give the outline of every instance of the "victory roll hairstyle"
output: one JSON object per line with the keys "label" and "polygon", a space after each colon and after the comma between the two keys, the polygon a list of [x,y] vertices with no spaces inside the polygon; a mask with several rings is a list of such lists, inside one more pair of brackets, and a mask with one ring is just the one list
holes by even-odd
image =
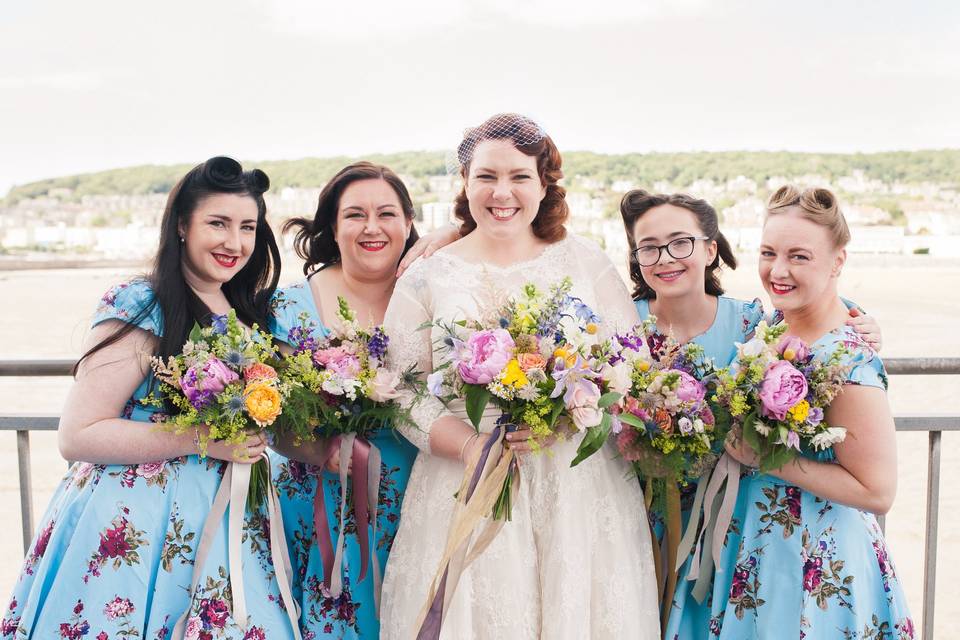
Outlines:
{"label": "victory roll hairstyle", "polygon": [[844,248],[850,240],[850,232],[844,216],[840,210],[836,197],[831,191],[825,188],[808,188],[802,190],[793,185],[784,185],[775,191],[771,196],[768,202],[767,209],[768,216],[783,213],[795,207],[799,209],[802,217],[820,226],[826,227],[833,241],[835,248]]}
{"label": "victory roll hairstyle", "polygon": [[280,268],[280,253],[273,233],[266,219],[267,208],[263,195],[270,187],[269,177],[261,170],[244,171],[238,161],[218,155],[190,170],[170,191],[161,222],[159,246],[151,269],[144,277],[153,292],[153,299],[111,335],[85,353],[74,368],[74,375],[83,360],[126,336],[159,305],[163,319],[162,331],[156,355],[165,359],[180,352],[195,322],[207,325],[211,320],[211,311],[188,285],[183,274],[182,265],[185,249],[180,240],[180,230],[186,227],[199,204],[207,197],[220,194],[234,194],[254,198],[258,211],[254,249],[244,267],[229,281],[222,285],[222,291],[242,322],[266,328],[270,300],[277,286]]}
{"label": "victory roll hairstyle", "polygon": [[629,273],[634,286],[632,294],[634,300],[656,299],[656,292],[643,278],[640,265],[635,254],[637,248],[633,233],[636,222],[649,210],[662,205],[671,205],[683,208],[691,212],[696,218],[703,235],[717,243],[717,256],[705,269],[705,293],[718,297],[724,293],[720,281],[718,272],[721,268],[721,262],[733,270],[737,267],[737,260],[728,241],[719,229],[718,213],[707,201],[684,194],[653,194],[641,189],[628,191],[622,198],[620,207],[629,246]]}

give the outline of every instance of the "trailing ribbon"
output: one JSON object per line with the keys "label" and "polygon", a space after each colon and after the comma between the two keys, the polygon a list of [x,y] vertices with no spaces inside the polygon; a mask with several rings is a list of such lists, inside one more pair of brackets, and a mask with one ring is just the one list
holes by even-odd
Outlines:
{"label": "trailing ribbon", "polygon": [[[681,541],[675,565],[676,569],[686,560],[696,539],[687,580],[697,580],[691,593],[698,603],[702,603],[710,585],[715,566],[719,566],[720,555],[732,517],[738,493],[740,476],[740,463],[724,452],[713,470],[702,475],[699,480],[690,520]],[[701,507],[704,513],[703,529],[697,532]],[[720,495],[720,489],[725,483],[724,492]]]}
{"label": "trailing ribbon", "polygon": [[[375,549],[371,550],[371,539],[375,545],[377,537],[377,513],[381,480],[381,454],[378,447],[352,433],[330,439],[329,452],[336,450],[340,461],[340,500],[338,538],[334,548],[327,517],[322,478],[317,478],[318,484],[314,499],[314,535],[317,542],[324,570],[324,584],[333,598],[340,597],[343,588],[342,565],[345,539],[347,496],[347,478],[351,480],[353,488],[353,510],[355,515],[357,536],[361,558],[358,583],[365,578],[368,564],[372,563],[373,571],[375,613],[379,616],[382,577]],[[368,522],[373,532],[368,532]]]}
{"label": "trailing ribbon", "polygon": [[[202,529],[194,561],[189,598],[191,605],[195,597],[201,575],[211,548],[220,529],[224,515],[228,516],[228,577],[232,599],[232,612],[234,620],[240,627],[247,629],[247,615],[243,573],[243,562],[241,550],[243,519],[245,513],[252,465],[241,463],[228,463]],[[271,561],[275,571],[282,602],[287,613],[295,639],[300,640],[299,621],[299,608],[292,596],[290,583],[292,572],[280,510],[279,501],[269,468],[269,458],[265,453],[260,455],[267,468],[267,504],[270,533],[270,547]],[[190,610],[190,605],[177,621],[171,637],[179,640],[184,638]]]}
{"label": "trailing ribbon", "polygon": [[[463,572],[491,543],[505,523],[502,519],[489,518],[508,475],[513,475],[510,489],[511,501],[515,499],[519,486],[519,467],[513,450],[504,446],[505,433],[516,430],[516,426],[497,424],[484,443],[479,458],[467,464],[462,483],[456,495],[456,505],[447,541],[438,571],[431,584],[427,600],[419,616],[417,640],[439,640],[444,617]],[[471,545],[469,541],[484,518],[488,522]]]}
{"label": "trailing ribbon", "polygon": [[666,478],[648,478],[644,491],[645,508],[649,511],[654,501],[655,484],[660,483],[664,494],[664,529],[663,545],[659,541],[651,522],[650,527],[651,539],[661,616],[661,628],[666,628],[666,624],[672,605],[672,599],[678,578],[677,553],[681,542],[680,538],[681,528],[680,492],[676,483]]}

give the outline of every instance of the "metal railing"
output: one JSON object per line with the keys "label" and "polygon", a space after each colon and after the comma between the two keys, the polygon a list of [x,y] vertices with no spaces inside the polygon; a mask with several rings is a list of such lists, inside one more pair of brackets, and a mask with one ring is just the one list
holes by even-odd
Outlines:
{"label": "metal railing", "polygon": [[[913,414],[895,416],[897,431],[906,432],[928,431],[928,464],[924,561],[922,630],[924,638],[933,638],[936,585],[941,448],[942,432],[947,431],[960,431],[960,415],[940,414]],[[28,552],[34,531],[33,524],[32,492],[29,431],[55,431],[60,417],[49,415],[22,415],[0,415],[0,431],[16,431],[24,554]],[[890,375],[960,375],[960,357],[950,358],[885,358],[884,362]],[[67,376],[71,374],[74,360],[0,360],[0,377]],[[879,518],[883,527],[885,518]]]}

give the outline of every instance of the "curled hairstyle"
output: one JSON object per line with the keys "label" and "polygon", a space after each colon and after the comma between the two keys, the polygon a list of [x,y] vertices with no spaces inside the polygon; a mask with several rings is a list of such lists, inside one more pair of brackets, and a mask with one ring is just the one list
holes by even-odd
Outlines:
{"label": "curled hairstyle", "polygon": [[707,201],[684,194],[651,194],[644,190],[638,189],[627,192],[621,200],[620,209],[626,232],[629,248],[629,273],[634,286],[632,295],[635,300],[656,299],[656,292],[644,279],[635,252],[637,248],[633,233],[636,221],[652,208],[664,205],[671,205],[683,208],[691,212],[695,217],[703,235],[717,243],[717,256],[705,269],[705,291],[708,295],[719,296],[724,293],[719,277],[721,262],[733,270],[737,267],[737,260],[728,241],[719,229],[718,216],[716,211]]}
{"label": "curled hairstyle", "polygon": [[820,226],[827,228],[835,248],[844,248],[850,240],[850,232],[844,216],[840,210],[835,195],[829,190],[825,188],[809,188],[801,190],[793,185],[784,185],[775,191],[771,196],[768,202],[767,209],[768,216],[785,212],[794,207],[799,208],[802,217]]}
{"label": "curled hairstyle", "polygon": [[[360,161],[349,165],[340,170],[324,187],[319,196],[316,214],[312,219],[303,217],[290,219],[283,225],[283,233],[296,229],[294,247],[298,256],[304,260],[303,273],[307,276],[311,271],[341,262],[341,253],[335,238],[335,228],[342,195],[349,185],[362,180],[384,180],[393,190],[399,199],[405,219],[412,221],[416,215],[411,197],[403,181],[388,167],[365,161]],[[400,258],[415,244],[419,237],[416,227],[412,226]]]}
{"label": "curled hairstyle", "polygon": [[569,208],[565,199],[566,190],[557,183],[563,176],[561,155],[551,138],[543,133],[539,126],[532,120],[519,114],[498,114],[476,127],[467,130],[457,150],[457,157],[464,186],[456,197],[453,212],[460,223],[460,235],[465,236],[476,228],[476,223],[470,211],[466,190],[467,176],[476,146],[485,140],[509,140],[517,150],[527,155],[535,157],[540,181],[546,188],[546,193],[540,204],[537,214],[531,226],[535,236],[547,242],[555,242],[565,237],[566,231],[563,225],[569,216]]}
{"label": "curled hairstyle", "polygon": [[273,233],[266,219],[267,208],[263,195],[269,188],[269,177],[259,169],[244,171],[238,161],[220,156],[212,158],[190,170],[170,191],[161,222],[159,246],[151,269],[144,277],[153,291],[153,299],[113,333],[82,356],[74,369],[74,375],[83,360],[126,336],[159,305],[163,320],[163,329],[155,355],[165,359],[180,352],[195,322],[208,326],[212,312],[185,281],[182,268],[185,252],[184,244],[180,240],[181,230],[187,228],[195,211],[205,198],[220,194],[233,194],[253,198],[257,206],[257,220],[254,248],[246,264],[232,279],[222,285],[221,289],[242,322],[266,328],[270,300],[278,283],[280,267],[280,253]]}

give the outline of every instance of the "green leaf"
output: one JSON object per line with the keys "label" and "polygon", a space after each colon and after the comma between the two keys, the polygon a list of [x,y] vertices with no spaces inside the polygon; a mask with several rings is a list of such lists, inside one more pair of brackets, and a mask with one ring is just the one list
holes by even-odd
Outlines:
{"label": "green leaf", "polygon": [[565,407],[563,402],[559,398],[555,400],[547,422],[551,428],[555,425],[556,421],[562,413]]}
{"label": "green leaf", "polygon": [[598,409],[605,409],[619,401],[623,397],[621,393],[615,392],[609,392],[602,395],[601,396],[598,401]]}
{"label": "green leaf", "polygon": [[585,435],[578,448],[577,455],[571,463],[571,467],[577,466],[581,462],[599,450],[605,442],[610,431],[611,427],[611,420],[610,415],[605,413],[599,425],[595,427],[588,428]]}
{"label": "green leaf", "polygon": [[476,429],[479,429],[483,413],[491,395],[486,386],[481,385],[467,384],[465,387],[465,397],[466,411],[469,418]]}
{"label": "green leaf", "polygon": [[745,418],[742,431],[743,438],[747,445],[751,447],[755,453],[760,453],[762,447],[758,433],[755,428],[757,416],[755,412],[751,412]]}
{"label": "green leaf", "polygon": [[618,418],[622,423],[630,425],[639,429],[646,429],[645,423],[639,418],[633,414],[624,412],[618,415]]}
{"label": "green leaf", "polygon": [[194,342],[198,342],[203,341],[202,328],[199,323],[195,322],[192,328],[188,337],[190,341]]}

